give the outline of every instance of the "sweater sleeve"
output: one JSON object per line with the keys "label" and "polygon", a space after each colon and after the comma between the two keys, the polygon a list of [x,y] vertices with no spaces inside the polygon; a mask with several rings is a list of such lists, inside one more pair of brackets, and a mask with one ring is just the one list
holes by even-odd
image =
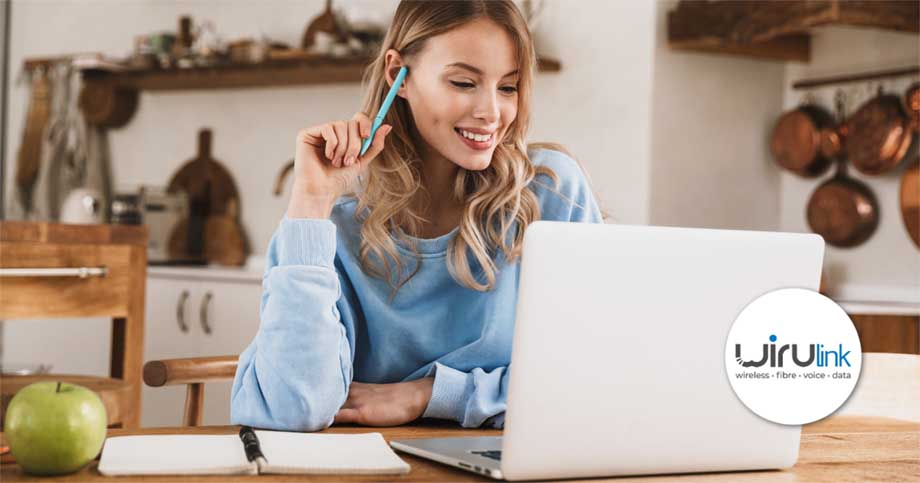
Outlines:
{"label": "sweater sleeve", "polygon": [[502,429],[504,420],[503,415],[506,408],[508,377],[510,373],[510,367],[498,367],[488,372],[480,368],[475,368],[469,372],[463,372],[440,363],[434,362],[425,377],[434,377],[432,396],[422,417],[453,420],[458,422],[464,427],[473,428],[485,425]]}
{"label": "sweater sleeve", "polygon": [[342,293],[339,277],[334,267],[336,244],[336,225],[327,219],[290,219],[285,216],[269,243],[260,310],[260,327],[253,340],[240,356],[231,391],[231,423],[278,430],[315,431],[327,428],[346,399],[352,376],[352,364],[350,344],[337,305]]}
{"label": "sweater sleeve", "polygon": [[[422,417],[456,420],[464,427],[485,427],[503,428],[510,366],[497,367],[488,372],[478,367],[467,373],[435,361],[425,376],[434,377],[431,399]],[[541,203],[542,219],[587,223],[605,223],[587,178],[576,161],[561,153],[553,151],[545,154],[544,162],[551,167],[560,179],[559,189],[547,189],[550,181],[547,177],[544,185],[534,187],[539,195],[546,202]]]}

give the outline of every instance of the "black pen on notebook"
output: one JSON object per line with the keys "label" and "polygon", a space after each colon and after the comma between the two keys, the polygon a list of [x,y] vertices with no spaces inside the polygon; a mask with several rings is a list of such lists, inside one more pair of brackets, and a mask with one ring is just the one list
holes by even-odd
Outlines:
{"label": "black pen on notebook", "polygon": [[252,462],[255,461],[260,467],[268,463],[264,456],[263,456],[258,438],[251,426],[242,426],[240,430],[239,435],[244,444],[244,448],[248,461]]}

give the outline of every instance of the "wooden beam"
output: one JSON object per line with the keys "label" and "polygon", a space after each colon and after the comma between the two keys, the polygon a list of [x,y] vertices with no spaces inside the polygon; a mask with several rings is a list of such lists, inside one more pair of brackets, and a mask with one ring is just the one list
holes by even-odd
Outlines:
{"label": "wooden beam", "polygon": [[832,25],[852,25],[915,33],[920,32],[920,2],[913,0],[850,0],[683,0],[668,15],[668,43],[674,49],[714,52],[780,60],[808,61],[810,57],[809,31],[814,27]]}

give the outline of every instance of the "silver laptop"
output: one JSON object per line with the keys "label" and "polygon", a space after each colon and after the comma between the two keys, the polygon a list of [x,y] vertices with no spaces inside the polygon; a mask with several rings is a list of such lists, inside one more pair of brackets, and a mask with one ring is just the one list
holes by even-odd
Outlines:
{"label": "silver laptop", "polygon": [[795,287],[818,290],[824,250],[823,238],[811,234],[572,223],[537,221],[527,229],[524,243],[503,437],[405,439],[390,441],[394,449],[496,478],[511,480],[776,469],[792,466],[798,458],[800,427],[779,425],[760,418],[742,404],[731,389],[724,366],[724,344],[735,317],[753,299],[776,288]]}

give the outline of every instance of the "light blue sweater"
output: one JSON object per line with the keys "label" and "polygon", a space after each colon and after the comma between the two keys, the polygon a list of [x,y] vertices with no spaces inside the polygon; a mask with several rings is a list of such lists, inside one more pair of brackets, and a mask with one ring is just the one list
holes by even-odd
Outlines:
{"label": "light blue sweater", "polygon": [[[503,427],[520,263],[509,264],[499,255],[495,289],[484,293],[459,285],[448,273],[446,262],[447,245],[458,229],[435,239],[414,239],[422,258],[420,271],[389,300],[391,289],[384,281],[367,275],[361,270],[358,253],[360,225],[352,218],[357,202],[347,197],[336,202],[330,219],[282,219],[269,244],[263,282],[260,329],[240,357],[231,393],[231,423],[270,429],[314,431],[328,427],[346,400],[350,382],[395,383],[434,375],[433,395],[422,417],[453,420],[465,427]],[[559,151],[540,150],[529,153],[534,164],[549,166],[559,177],[558,191],[548,176],[539,174],[530,185],[539,200],[542,220],[602,223],[601,214],[583,173],[574,160]],[[397,241],[408,274],[416,267],[409,250]]]}

